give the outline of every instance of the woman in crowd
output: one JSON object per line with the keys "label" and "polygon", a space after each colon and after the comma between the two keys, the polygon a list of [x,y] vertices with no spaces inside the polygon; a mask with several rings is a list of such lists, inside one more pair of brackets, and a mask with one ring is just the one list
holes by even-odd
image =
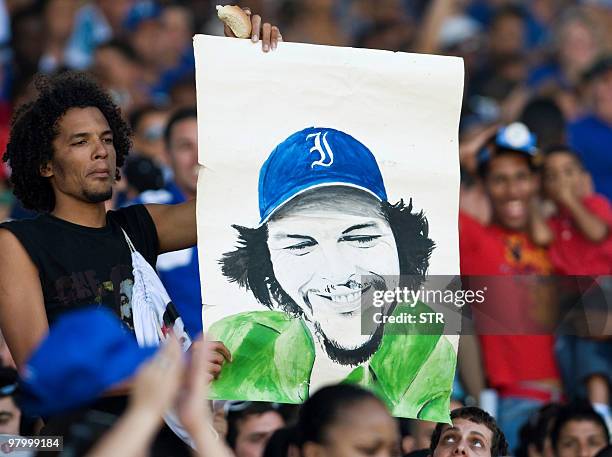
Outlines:
{"label": "woman in crowd", "polygon": [[400,455],[399,444],[399,432],[397,423],[380,400],[372,393],[355,386],[342,384],[323,388],[310,397],[301,408],[297,426],[299,432],[298,445],[301,457],[323,457],[366,456],[387,457]]}

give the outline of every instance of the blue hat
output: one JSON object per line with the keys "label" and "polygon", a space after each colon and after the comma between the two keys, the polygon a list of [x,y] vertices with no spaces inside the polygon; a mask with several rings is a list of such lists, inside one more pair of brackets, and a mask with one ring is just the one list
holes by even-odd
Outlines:
{"label": "blue hat", "polygon": [[312,188],[336,185],[352,187],[366,191],[381,201],[388,201],[382,176],[375,158],[369,149],[350,135],[334,129],[310,127],[291,135],[274,149],[260,170],[259,181],[259,198],[260,224],[265,223],[277,210],[294,197]]}
{"label": "blue hat", "polygon": [[[517,122],[501,127],[497,132],[495,139],[495,145],[499,148],[523,153],[531,158],[535,157],[538,151],[536,146],[537,136],[529,130],[523,123]],[[491,152],[489,148],[485,147],[478,152],[477,159],[478,165],[482,165],[491,159]]]}
{"label": "blue hat", "polygon": [[157,19],[161,16],[162,9],[156,2],[148,1],[141,1],[136,3],[131,7],[123,21],[123,27],[127,30],[133,30],[140,26],[142,22],[153,19]]}
{"label": "blue hat", "polygon": [[18,399],[19,406],[28,414],[38,416],[52,415],[80,407],[96,399],[110,387],[128,378],[134,373],[141,363],[155,353],[157,347],[139,348],[135,338],[109,309],[89,307],[61,316],[51,328],[48,335],[32,355],[22,371],[22,391]]}

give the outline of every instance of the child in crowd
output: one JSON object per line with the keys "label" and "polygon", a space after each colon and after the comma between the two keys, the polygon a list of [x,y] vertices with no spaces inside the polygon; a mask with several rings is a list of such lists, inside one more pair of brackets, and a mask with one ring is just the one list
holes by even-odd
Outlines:
{"label": "child in crowd", "polygon": [[612,207],[604,196],[590,192],[590,178],[577,155],[567,147],[560,146],[549,149],[545,155],[543,167],[543,185],[546,196],[554,202],[558,210],[549,220],[547,225],[534,225],[533,238],[536,243],[549,246],[549,255],[558,273],[566,275],[607,275],[612,273],[612,238],[610,228],[612,224]]}
{"label": "child in crowd", "polygon": [[[612,207],[605,197],[591,191],[590,178],[576,153],[564,146],[550,148],[545,155],[542,172],[542,183],[546,197],[553,201],[557,212],[547,221],[532,223],[532,236],[535,243],[549,246],[549,256],[557,273],[561,275],[581,275],[593,277],[612,274]],[[603,415],[610,427],[612,420],[609,403],[610,382],[612,378],[612,340],[600,336],[610,333],[603,331],[594,336],[590,328],[592,338],[565,335],[559,338],[556,349],[562,371],[568,375],[563,377],[584,385],[567,385],[570,394],[582,393],[582,389],[586,386],[586,394],[596,410]],[[608,302],[604,296],[597,305],[605,307]],[[604,277],[601,289],[606,290]]]}

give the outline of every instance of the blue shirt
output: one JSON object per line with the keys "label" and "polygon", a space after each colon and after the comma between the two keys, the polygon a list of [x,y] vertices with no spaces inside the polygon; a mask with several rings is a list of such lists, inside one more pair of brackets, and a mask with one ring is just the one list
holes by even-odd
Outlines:
{"label": "blue shirt", "polygon": [[[187,332],[193,337],[202,332],[202,313],[201,293],[198,262],[198,253],[196,247],[166,253],[158,256],[157,265],[158,274],[168,293],[183,320]],[[177,186],[170,180],[163,189],[145,191],[130,204],[138,203],[147,204],[176,204],[185,202],[186,198]]]}
{"label": "blue shirt", "polygon": [[612,125],[608,125],[598,118],[591,114],[569,125],[569,144],[579,155],[585,168],[589,171],[592,176],[596,192],[603,194],[610,200],[612,200]]}

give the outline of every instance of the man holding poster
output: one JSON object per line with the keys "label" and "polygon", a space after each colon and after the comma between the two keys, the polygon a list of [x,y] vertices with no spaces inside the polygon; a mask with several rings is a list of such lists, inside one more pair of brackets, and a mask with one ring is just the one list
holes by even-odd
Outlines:
{"label": "man holding poster", "polygon": [[[464,69],[459,59],[285,43],[265,62],[249,53],[247,43],[197,36],[195,40],[199,114],[198,234],[204,309],[204,327],[214,339],[220,339],[233,355],[210,390],[213,398],[301,403],[322,384],[354,381],[376,392],[396,416],[448,421],[448,407],[456,360],[457,335],[444,335],[444,323],[425,333],[412,324],[394,328],[381,322],[365,327],[373,293],[394,290],[407,276],[410,288],[418,288],[431,275],[453,275],[459,272],[457,228],[458,176],[457,132]],[[384,308],[383,318],[400,314],[408,307],[397,299]],[[260,108],[257,119],[233,108],[247,103]],[[273,87],[256,83],[272,75]],[[223,120],[232,117],[231,129]]]}

